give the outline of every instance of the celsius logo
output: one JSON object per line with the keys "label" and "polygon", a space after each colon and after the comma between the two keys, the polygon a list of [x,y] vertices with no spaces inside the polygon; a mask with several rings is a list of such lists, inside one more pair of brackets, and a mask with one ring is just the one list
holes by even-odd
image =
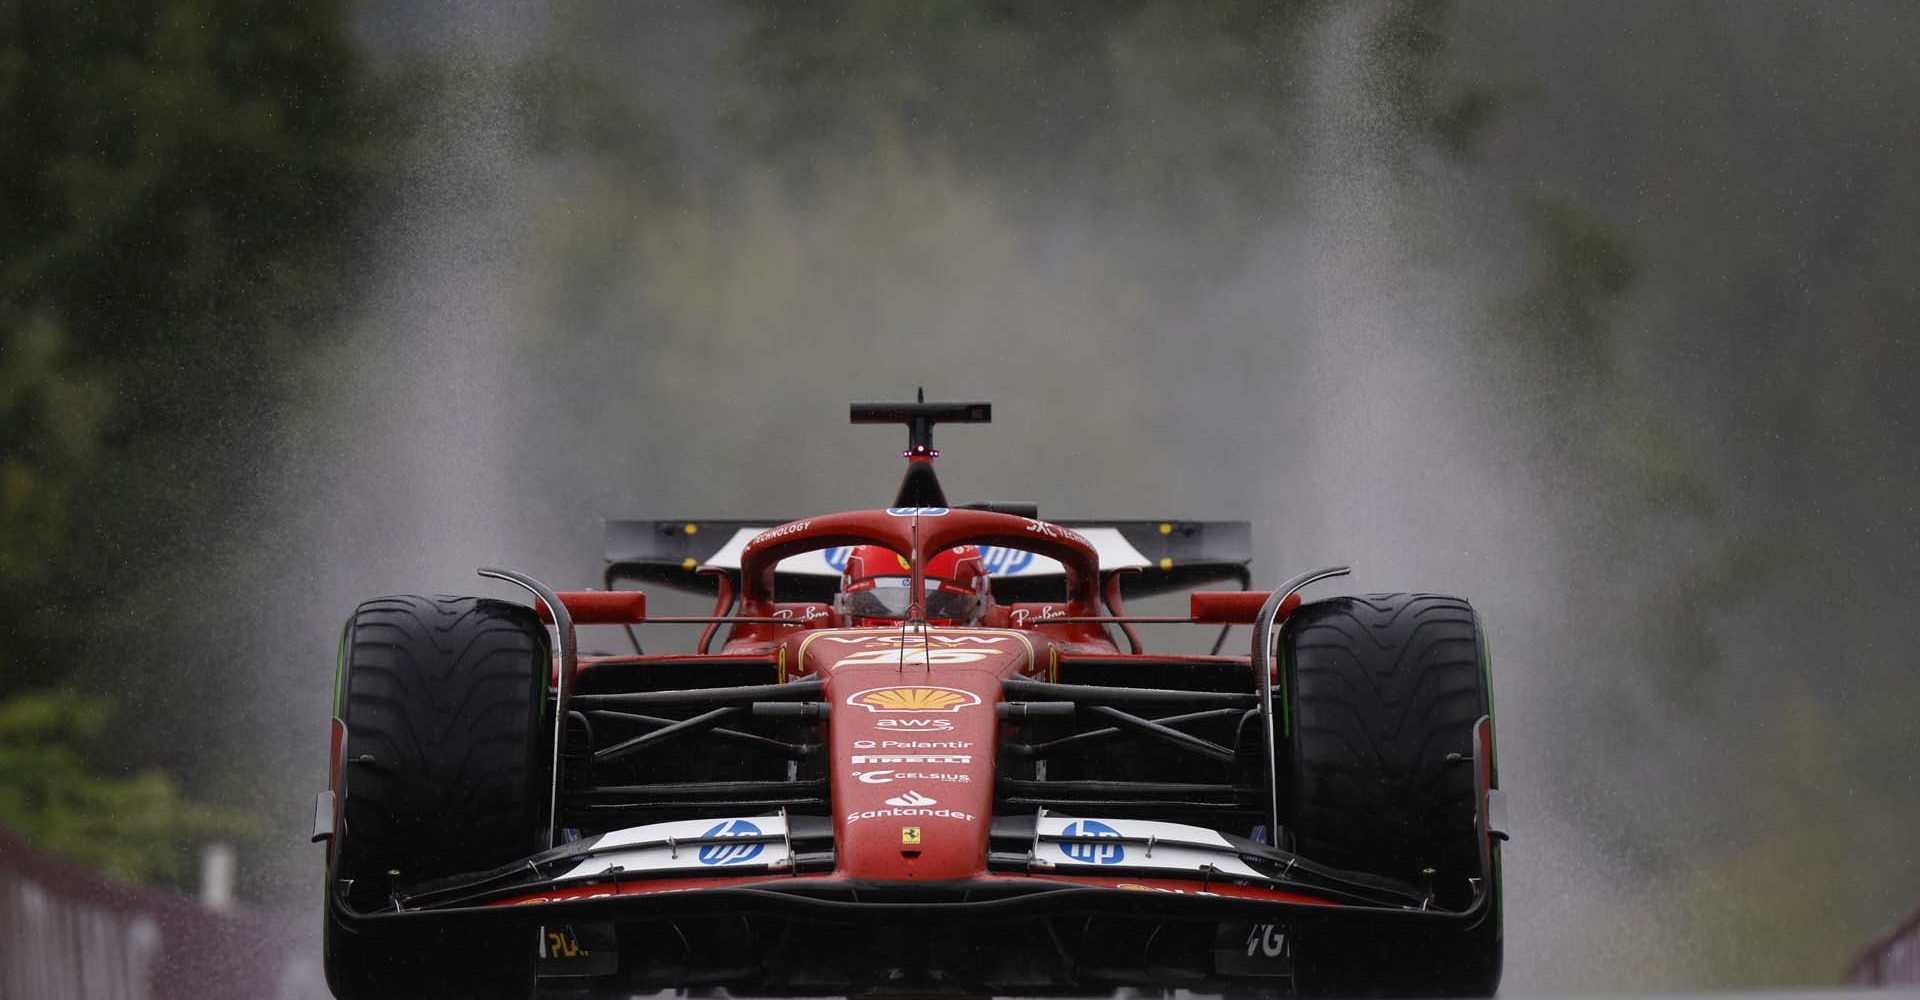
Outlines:
{"label": "celsius logo", "polygon": [[[725,843],[701,845],[698,854],[699,863],[712,866],[739,864],[751,861],[762,853],[765,844],[756,842],[737,844]],[[721,822],[705,832],[702,838],[758,837],[762,831],[753,823],[742,819]]]}
{"label": "celsius logo", "polygon": [[1060,843],[1060,850],[1070,859],[1079,863],[1108,865],[1120,863],[1125,857],[1124,848],[1119,841],[1121,834],[1112,827],[1094,820],[1070,822],[1061,833],[1064,838],[1096,838],[1103,841],[1111,837],[1113,844],[1082,841]]}
{"label": "celsius logo", "polygon": [[924,772],[889,770],[853,771],[852,773],[863,784],[888,784],[896,780],[915,780],[946,783],[971,783],[970,775],[962,773]]}
{"label": "celsius logo", "polygon": [[1031,564],[1035,554],[1026,550],[997,546],[982,546],[980,550],[982,562],[989,575],[1004,576],[1016,574]]}
{"label": "celsius logo", "polygon": [[892,797],[885,800],[886,805],[901,807],[922,807],[936,805],[938,800],[913,790],[909,790],[899,796]]}

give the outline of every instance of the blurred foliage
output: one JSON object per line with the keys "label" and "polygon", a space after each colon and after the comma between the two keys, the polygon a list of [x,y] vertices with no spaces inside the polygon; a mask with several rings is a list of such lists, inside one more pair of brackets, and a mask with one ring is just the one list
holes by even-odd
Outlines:
{"label": "blurred foliage", "polygon": [[[1634,261],[1625,235],[1595,208],[1565,194],[1532,193],[1520,200],[1538,249],[1531,255],[1524,285],[1496,302],[1477,342],[1488,368],[1489,393],[1484,404],[1495,410],[1495,425],[1512,428],[1521,446],[1535,451],[1536,460],[1568,482],[1583,475],[1603,443],[1612,443],[1609,461],[1687,476],[1686,463],[1669,458],[1643,463],[1640,458],[1663,454],[1673,446],[1661,421],[1611,405],[1623,389],[1612,353],[1612,326],[1633,283]],[[1699,490],[1672,484],[1666,488],[1682,495]],[[1622,478],[1616,474],[1597,477],[1619,487]],[[1644,483],[1643,477],[1631,476],[1628,486]]]}
{"label": "blurred foliage", "polygon": [[[247,504],[288,363],[325,332],[351,287],[351,259],[375,192],[389,106],[363,82],[341,1],[286,5],[262,0],[146,0],[77,4],[37,0],[0,1],[0,308],[0,598],[18,613],[0,639],[0,694],[43,686],[112,629],[127,587],[207,550],[206,536]],[[136,703],[179,682],[158,664],[177,641],[160,623],[143,623],[137,654],[93,657],[76,682]],[[163,759],[179,745],[153,729],[135,726],[123,748]]]}
{"label": "blurred foliage", "polygon": [[1391,4],[1374,32],[1374,89],[1398,120],[1392,134],[1403,152],[1430,144],[1455,157],[1470,158],[1498,115],[1502,95],[1485,83],[1462,85],[1448,80],[1448,34],[1456,5],[1450,0]]}
{"label": "blurred foliage", "polygon": [[[337,4],[148,1],[95,5],[21,3],[7,10],[0,126],[10,140],[0,148],[0,292],[14,323],[28,310],[48,311],[67,327],[79,349],[140,377],[123,385],[143,425],[157,418],[170,427],[192,422],[237,377],[246,377],[267,345],[294,336],[283,309],[316,291],[314,269],[301,264],[352,203],[362,139],[352,119],[354,54],[341,31]],[[135,420],[129,413],[112,430],[127,434]]]}
{"label": "blurred foliage", "polygon": [[1530,205],[1540,237],[1547,267],[1546,286],[1563,306],[1573,309],[1613,301],[1630,289],[1636,268],[1628,240],[1618,227],[1594,209],[1565,198],[1537,198]]}
{"label": "blurred foliage", "polygon": [[103,380],[66,356],[65,332],[45,315],[34,315],[13,326],[0,329],[0,439],[9,443],[0,454],[0,586],[33,584],[45,579],[64,543],[76,489],[92,469],[99,453],[101,429],[112,401]]}
{"label": "blurred foliage", "polygon": [[[1762,820],[1746,828],[1722,815],[1717,850],[1699,853],[1668,869],[1667,904],[1706,941],[1675,986],[1721,989],[1763,989],[1787,983],[1837,981],[1844,965],[1886,926],[1860,919],[1860,901],[1885,892],[1886,870],[1850,862],[1867,853],[1912,817],[1912,804],[1841,777],[1848,770],[1840,732],[1858,723],[1825,710],[1809,689],[1818,677],[1789,682],[1773,714],[1744,720],[1767,733],[1779,752],[1766,754],[1771,779],[1746,791]],[[1887,826],[1841,824],[1834,820],[1864,806]],[[1900,900],[1898,913],[1911,910],[1911,896]]]}
{"label": "blurred foliage", "polygon": [[745,83],[728,113],[759,161],[783,164],[802,180],[848,156],[861,157],[887,135],[920,155],[950,159],[963,173],[985,172],[1003,180],[1002,194],[1036,205],[1076,204],[1180,222],[1204,231],[1271,214],[1288,196],[1300,122],[1291,102],[1298,96],[1307,33],[1325,0],[1238,0],[1200,5],[1164,0],[1074,0],[1060,3],[852,0],[799,4],[752,0],[739,4],[751,22],[734,58]]}
{"label": "blurred foliage", "polygon": [[[1536,242],[1526,284],[1498,305],[1479,346],[1499,389],[1487,401],[1561,506],[1554,515],[1578,564],[1567,571],[1583,647],[1580,669],[1556,674],[1557,707],[1571,736],[1549,748],[1552,771],[1589,801],[1612,804],[1585,834],[1632,879],[1659,890],[1647,903],[1651,924],[1686,927],[1659,982],[1662,989],[1756,987],[1831,981],[1875,926],[1860,900],[1886,891],[1872,868],[1846,860],[1879,852],[1890,830],[1910,826],[1913,807],[1897,781],[1864,780],[1849,754],[1850,731],[1887,734],[1908,728],[1911,709],[1834,711],[1849,699],[1838,679],[1862,667],[1797,660],[1784,640],[1766,662],[1730,656],[1728,632],[1745,627],[1762,636],[1802,632],[1820,646],[1840,646],[1848,630],[1831,596],[1806,594],[1791,608],[1776,604],[1825,559],[1817,538],[1829,529],[1761,530],[1709,451],[1729,441],[1703,439],[1658,390],[1673,373],[1645,374],[1628,355],[1636,329],[1628,303],[1664,276],[1650,273],[1636,232],[1576,193],[1531,191],[1519,200]],[[1613,750],[1638,742],[1632,753],[1591,752],[1596,742]]]}
{"label": "blurred foliage", "polygon": [[164,881],[186,886],[197,872],[198,857],[193,848],[203,841],[255,833],[258,821],[241,812],[202,805],[187,798],[168,774],[149,768],[122,778],[102,773],[88,763],[82,749],[111,737],[111,709],[104,699],[82,697],[67,691],[44,691],[0,700],[0,825],[55,853],[129,881]]}
{"label": "blurred foliage", "polygon": [[591,157],[615,163],[630,177],[652,178],[671,173],[673,150],[655,115],[634,106],[633,98],[587,67],[559,53],[546,52],[521,60],[512,68],[509,89],[515,97],[514,124],[520,143],[554,157]]}

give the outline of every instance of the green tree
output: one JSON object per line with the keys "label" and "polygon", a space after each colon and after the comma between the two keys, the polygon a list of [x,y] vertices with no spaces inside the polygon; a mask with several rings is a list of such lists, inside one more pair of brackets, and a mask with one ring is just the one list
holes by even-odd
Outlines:
{"label": "green tree", "polygon": [[8,444],[0,454],[0,588],[44,581],[67,533],[69,514],[78,485],[93,468],[100,449],[101,427],[111,404],[102,382],[95,374],[65,357],[65,332],[46,316],[33,316],[12,327],[0,328],[0,435]]}
{"label": "green tree", "polygon": [[179,669],[181,650],[204,643],[206,621],[191,615],[194,602],[129,599],[139,587],[180,588],[169,572],[217,579],[222,538],[244,518],[291,362],[305,355],[350,296],[357,271],[353,259],[382,188],[394,104],[367,83],[340,0],[288,5],[257,0],[146,0],[76,5],[44,0],[0,0],[0,316],[0,599],[13,611],[0,635],[0,696],[63,682],[143,709],[105,754],[177,766],[200,749],[175,735],[219,705],[222,678]]}
{"label": "green tree", "polygon": [[0,701],[0,825],[23,835],[51,851],[126,880],[186,882],[195,870],[194,844],[211,838],[240,836],[254,831],[258,824],[246,814],[195,803],[186,797],[168,774],[153,768],[125,777],[107,776],[89,765],[81,749],[108,736],[111,710],[103,700],[86,698],[62,691],[47,691]]}

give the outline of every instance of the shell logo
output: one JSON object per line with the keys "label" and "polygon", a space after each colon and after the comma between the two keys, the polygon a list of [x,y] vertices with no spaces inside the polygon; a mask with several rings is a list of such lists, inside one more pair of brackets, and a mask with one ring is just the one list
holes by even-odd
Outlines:
{"label": "shell logo", "polygon": [[963,707],[978,706],[981,702],[980,697],[970,692],[951,688],[927,686],[897,686],[863,690],[848,697],[847,705],[866,708],[871,713],[907,713],[956,712]]}

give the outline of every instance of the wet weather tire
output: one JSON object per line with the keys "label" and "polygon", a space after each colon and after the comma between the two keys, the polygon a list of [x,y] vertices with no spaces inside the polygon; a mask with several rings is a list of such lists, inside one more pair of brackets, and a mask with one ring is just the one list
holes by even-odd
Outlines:
{"label": "wet weather tire", "polygon": [[456,927],[409,917],[394,921],[349,919],[344,909],[370,913],[386,907],[393,888],[509,863],[542,849],[547,828],[551,745],[545,714],[550,662],[546,629],[529,608],[508,602],[471,598],[400,596],[369,601],[358,608],[343,630],[335,710],[346,731],[339,772],[340,824],[330,848],[324,954],[328,984],[340,1000],[523,1000],[532,993],[535,932],[526,928]]}
{"label": "wet weather tire", "polygon": [[[1378,874],[1432,889],[1439,908],[1464,910],[1474,899],[1473,878],[1480,874],[1472,732],[1477,720],[1492,713],[1486,647],[1475,610],[1463,599],[1431,594],[1388,594],[1338,598],[1304,605],[1290,617],[1282,633],[1282,816],[1295,851],[1308,859],[1348,870]],[[1353,935],[1330,930],[1300,936],[1295,955],[1303,995],[1484,996],[1498,988],[1502,964],[1497,853],[1489,906],[1471,927]]]}

